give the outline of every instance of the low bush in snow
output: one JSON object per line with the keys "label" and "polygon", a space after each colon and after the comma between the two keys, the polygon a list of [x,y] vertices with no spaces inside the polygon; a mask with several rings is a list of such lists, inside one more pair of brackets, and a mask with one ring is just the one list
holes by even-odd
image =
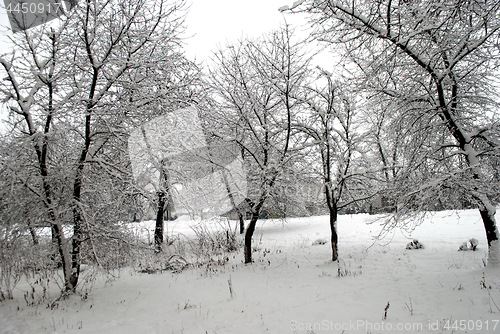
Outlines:
{"label": "low bush in snow", "polygon": [[406,249],[421,249],[425,248],[423,244],[421,243],[416,239],[414,239],[414,240],[406,245]]}
{"label": "low bush in snow", "polygon": [[475,251],[477,248],[478,244],[478,240],[474,238],[472,238],[467,241],[463,242],[461,246],[459,247],[459,251],[466,251],[470,250]]}

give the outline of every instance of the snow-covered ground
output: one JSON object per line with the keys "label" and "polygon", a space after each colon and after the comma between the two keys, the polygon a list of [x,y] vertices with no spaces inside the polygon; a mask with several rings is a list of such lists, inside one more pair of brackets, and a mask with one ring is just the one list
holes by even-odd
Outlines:
{"label": "snow-covered ground", "polygon": [[[121,271],[120,277],[112,281],[100,276],[87,299],[75,295],[57,303],[57,307],[47,308],[47,303],[34,307],[25,306],[22,283],[15,292],[17,299],[0,303],[0,333],[104,333],[108,334],[147,333],[339,333],[500,333],[500,276],[497,271],[484,267],[486,244],[482,223],[477,210],[455,212],[449,211],[431,214],[414,231],[411,238],[416,238],[425,245],[425,249],[409,250],[404,248],[411,239],[397,230],[383,240],[373,242],[381,227],[376,215],[341,215],[338,224],[340,260],[338,264],[329,261],[331,252],[329,244],[317,244],[317,239],[329,239],[328,216],[289,219],[285,221],[260,221],[254,236],[254,264],[244,266],[242,251],[231,253],[225,266],[190,268],[180,273],[142,274],[129,269]],[[193,236],[192,223],[181,219],[168,225],[168,233]],[[471,237],[479,240],[478,251],[458,252],[459,246]],[[138,227],[139,232],[152,228],[146,223]]]}

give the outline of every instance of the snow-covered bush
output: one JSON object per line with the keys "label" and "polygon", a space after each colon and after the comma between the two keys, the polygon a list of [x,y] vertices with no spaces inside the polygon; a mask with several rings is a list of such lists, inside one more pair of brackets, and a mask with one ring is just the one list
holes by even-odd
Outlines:
{"label": "snow-covered bush", "polygon": [[182,255],[176,254],[168,254],[164,251],[159,253],[151,250],[148,256],[143,257],[139,262],[136,270],[141,273],[153,274],[162,272],[167,271],[175,273],[179,273],[190,266],[190,264]]}
{"label": "snow-covered bush", "polygon": [[20,230],[12,229],[9,233],[5,233],[3,238],[0,239],[0,300],[5,299],[14,299],[13,291],[20,280],[24,277],[29,285],[31,286],[29,294],[25,293],[25,299],[28,297],[27,305],[33,305],[38,304],[48,298],[48,282],[58,282],[54,277],[57,270],[56,266],[52,258],[52,253],[53,249],[50,240],[40,239],[36,244]]}
{"label": "snow-covered bush", "polygon": [[477,249],[478,243],[479,243],[477,239],[473,238],[472,238],[467,241],[463,242],[459,248],[459,251],[466,251],[470,250],[474,251]]}
{"label": "snow-covered bush", "polygon": [[316,240],[312,243],[313,247],[315,245],[323,245],[328,243],[328,240],[324,238],[320,238]]}
{"label": "snow-covered bush", "polygon": [[237,250],[242,246],[240,241],[237,237],[236,231],[229,226],[225,226],[221,221],[220,223],[214,225],[210,224],[200,224],[192,228],[196,236],[192,244],[192,252],[201,258],[207,255],[221,255],[228,252],[232,252]]}
{"label": "snow-covered bush", "polygon": [[242,247],[242,241],[238,236],[237,231],[231,226],[227,220],[221,220],[214,219],[207,221],[203,221],[191,227],[194,233],[194,237],[182,234],[168,236],[168,241],[162,249],[161,253],[155,253],[152,245],[139,238],[135,239],[134,257],[130,263],[137,271],[150,274],[165,271],[179,272],[191,266],[208,269],[226,264],[228,260],[228,253],[235,251]]}
{"label": "snow-covered bush", "polygon": [[414,240],[406,245],[406,249],[423,249],[425,248],[423,244],[421,243],[416,239],[414,239]]}
{"label": "snow-covered bush", "polygon": [[126,227],[120,224],[107,224],[91,222],[85,232],[85,237],[81,247],[81,258],[82,264],[98,267],[106,271],[110,271],[120,269],[130,265],[135,242],[133,233],[127,230]]}
{"label": "snow-covered bush", "polygon": [[352,263],[341,260],[338,260],[337,263],[338,263],[337,276],[340,277],[355,277],[362,274],[361,266],[356,266],[355,270],[352,267]]}
{"label": "snow-covered bush", "polygon": [[21,278],[23,273],[21,257],[17,250],[18,246],[17,242],[4,239],[0,241],[0,301],[7,299],[13,299],[13,290]]}

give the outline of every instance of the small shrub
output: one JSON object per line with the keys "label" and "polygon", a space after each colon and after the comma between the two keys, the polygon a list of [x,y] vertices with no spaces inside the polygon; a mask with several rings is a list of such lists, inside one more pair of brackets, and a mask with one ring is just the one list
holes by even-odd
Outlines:
{"label": "small shrub", "polygon": [[235,251],[241,248],[241,243],[237,236],[236,231],[232,230],[229,225],[225,226],[221,223],[211,228],[209,224],[200,224],[192,228],[196,236],[195,241],[191,244],[192,252],[198,257],[196,258],[201,259],[215,255],[222,255],[226,253]]}
{"label": "small shrub", "polygon": [[423,244],[421,243],[416,239],[414,239],[414,240],[406,245],[406,249],[410,249],[408,250],[415,249],[423,249],[425,248]]}
{"label": "small shrub", "polygon": [[458,250],[461,251],[467,251],[471,250],[474,251],[477,249],[478,243],[479,243],[477,239],[473,238],[472,238],[467,241],[463,242],[461,246],[460,246]]}
{"label": "small shrub", "polygon": [[340,277],[345,277],[349,276],[354,277],[358,275],[362,274],[361,266],[358,266],[359,270],[353,270],[351,267],[350,263],[347,263],[344,261],[337,260],[338,265],[337,276]]}
{"label": "small shrub", "polygon": [[165,271],[169,271],[175,273],[179,273],[181,272],[191,265],[183,256],[177,254],[169,255],[164,252],[160,253],[156,253],[152,248],[151,253],[149,257],[143,258],[144,262],[140,262],[137,270],[141,273],[153,274],[160,273]]}

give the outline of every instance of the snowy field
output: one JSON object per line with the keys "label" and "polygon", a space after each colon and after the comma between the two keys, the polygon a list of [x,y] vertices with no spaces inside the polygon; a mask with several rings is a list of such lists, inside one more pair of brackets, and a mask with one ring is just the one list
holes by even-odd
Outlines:
{"label": "snowy field", "polygon": [[[87,333],[91,334],[218,333],[411,333],[500,333],[500,274],[484,266],[486,243],[483,226],[477,210],[455,212],[449,211],[430,214],[411,236],[425,245],[425,249],[405,250],[410,237],[396,230],[381,241],[373,242],[381,227],[376,215],[341,215],[338,223],[340,259],[339,264],[330,262],[331,251],[329,243],[316,245],[315,241],[329,238],[328,216],[291,219],[284,221],[261,220],[254,236],[254,264],[244,266],[242,250],[229,254],[229,262],[223,266],[190,268],[178,273],[145,274],[124,268],[114,280],[99,276],[89,296],[75,295],[60,301],[51,309],[45,304],[28,308],[23,298],[23,284],[19,285],[15,292],[16,299],[0,303],[0,333]],[[180,219],[168,224],[168,233],[194,237],[191,222]],[[471,237],[479,240],[478,251],[459,252],[458,247]],[[151,222],[136,227],[139,232],[152,227]]]}

